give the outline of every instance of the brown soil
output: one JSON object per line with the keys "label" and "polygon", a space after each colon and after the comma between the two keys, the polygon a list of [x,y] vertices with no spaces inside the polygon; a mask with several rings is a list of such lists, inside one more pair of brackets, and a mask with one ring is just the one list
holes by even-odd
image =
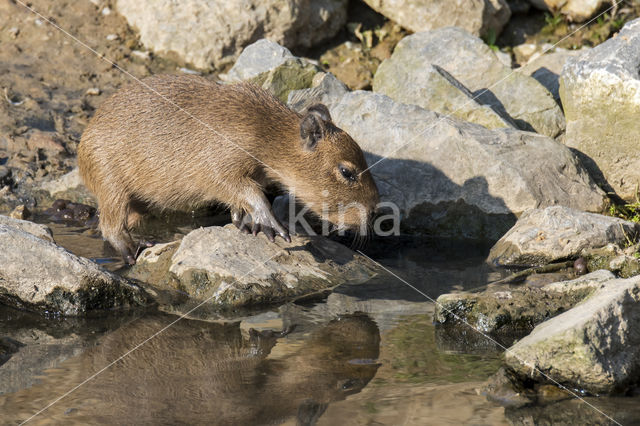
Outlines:
{"label": "brown soil", "polygon": [[[18,204],[34,205],[35,201],[29,189],[37,180],[51,179],[69,171],[75,164],[76,149],[81,133],[94,110],[101,102],[123,84],[134,80],[97,55],[114,62],[137,78],[160,72],[179,73],[177,64],[151,56],[147,59],[137,56],[133,50],[142,49],[136,36],[121,16],[112,11],[108,14],[103,12],[108,3],[97,6],[87,0],[67,0],[61,1],[33,0],[28,4],[43,16],[37,15],[19,3],[10,1],[0,2],[0,182],[1,210],[6,211]],[[93,52],[45,21],[50,20],[98,53]]]}

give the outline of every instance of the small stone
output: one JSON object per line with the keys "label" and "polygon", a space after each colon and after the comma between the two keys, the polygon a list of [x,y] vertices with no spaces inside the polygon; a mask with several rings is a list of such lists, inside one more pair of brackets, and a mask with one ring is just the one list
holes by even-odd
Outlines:
{"label": "small stone", "polygon": [[93,96],[97,96],[101,94],[101,90],[100,89],[96,87],[92,87],[92,88],[87,89],[85,93],[87,95]]}
{"label": "small stone", "polygon": [[145,60],[149,60],[151,56],[149,51],[132,50],[130,54],[141,59]]}
{"label": "small stone", "polygon": [[12,38],[15,39],[19,34],[20,33],[20,29],[17,27],[11,27],[8,31]]}
{"label": "small stone", "polygon": [[193,75],[201,75],[201,73],[195,70],[190,69],[185,67],[181,67],[177,69],[184,74]]}
{"label": "small stone", "polygon": [[113,41],[118,40],[119,36],[116,34],[108,34],[106,37],[107,40],[109,41]]}
{"label": "small stone", "polygon": [[111,9],[108,7],[104,7],[101,12],[102,15],[107,16],[111,14]]}

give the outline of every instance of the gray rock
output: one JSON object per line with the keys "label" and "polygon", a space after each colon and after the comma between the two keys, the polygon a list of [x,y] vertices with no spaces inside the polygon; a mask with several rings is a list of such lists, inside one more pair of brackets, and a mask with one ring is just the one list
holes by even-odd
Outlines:
{"label": "gray rock", "polygon": [[516,216],[531,208],[561,205],[589,211],[603,211],[605,195],[594,183],[575,157],[566,147],[544,136],[509,129],[489,130],[481,126],[443,117],[417,106],[397,103],[388,97],[370,92],[357,91],[346,94],[334,103],[328,103],[334,122],[352,136],[365,152],[366,158],[378,186],[382,200],[392,202],[399,208],[405,230],[412,232],[427,232],[443,237],[497,240],[516,222]]}
{"label": "gray rock", "polygon": [[436,65],[430,65],[427,70],[423,70],[422,75],[425,80],[429,81],[429,85],[416,88],[411,85],[401,85],[395,84],[387,86],[383,82],[381,86],[376,86],[376,91],[384,94],[399,102],[417,105],[429,110],[446,115],[450,115],[462,120],[482,125],[490,129],[499,128],[516,128],[515,124],[507,114],[501,115],[500,111],[488,105],[484,105],[475,100],[472,92],[459,82],[448,72]]}
{"label": "gray rock", "polygon": [[34,190],[41,191],[43,196],[39,199],[39,204],[48,204],[52,201],[60,198],[67,199],[74,202],[82,203],[92,205],[96,205],[96,200],[94,195],[84,186],[77,167],[58,178],[40,183]]}
{"label": "gray rock", "polygon": [[147,297],[144,291],[123,279],[104,270],[90,260],[78,257],[51,242],[11,226],[0,224],[0,301],[6,304],[35,311],[66,315],[83,315],[89,311],[138,306],[147,304]]}
{"label": "gray rock", "polygon": [[598,214],[584,212],[561,206],[553,206],[542,209],[533,209],[524,212],[514,227],[501,238],[492,248],[488,258],[489,262],[503,266],[521,266],[542,265],[561,259],[568,259],[575,258],[591,250],[603,247],[609,244],[623,245],[635,240],[640,230],[640,225],[636,223]]}
{"label": "gray rock", "polygon": [[636,383],[640,376],[640,333],[636,332],[640,324],[640,276],[627,279],[613,279],[605,283],[587,299],[572,309],[558,316],[537,326],[532,333],[519,341],[506,352],[505,361],[508,367],[523,380],[548,381],[538,370],[548,375],[554,380],[572,389],[580,389],[597,394],[625,391],[628,386]]}
{"label": "gray rock", "polygon": [[365,2],[375,10],[413,32],[425,31],[447,26],[456,26],[464,29],[475,35],[485,35],[492,32],[497,35],[510,18],[511,12],[505,0],[458,0],[454,1],[440,0],[365,0]]}
{"label": "gray rock", "polygon": [[322,237],[292,237],[292,244],[279,239],[274,244],[261,234],[257,237],[240,233],[232,224],[224,227],[200,228],[189,233],[182,241],[157,246],[143,251],[130,275],[159,289],[178,289],[194,300],[207,301],[221,308],[235,308],[245,306],[280,302],[315,293],[320,293],[347,282],[364,282],[378,272],[374,265],[344,246]]}
{"label": "gray rock", "polygon": [[557,48],[552,51],[542,54],[534,54],[518,71],[530,76],[535,79],[549,91],[553,96],[556,102],[560,102],[559,87],[559,79],[564,65],[570,57],[574,57],[588,50],[590,48],[583,48],[579,50],[572,50]]}
{"label": "gray rock", "polygon": [[306,89],[311,87],[314,77],[320,70],[318,67],[301,59],[294,58],[288,60],[276,67],[251,79],[251,81],[272,93],[282,101],[286,102],[290,92],[294,90]]}
{"label": "gray rock", "polygon": [[278,0],[230,2],[219,0],[188,0],[177,2],[170,0],[143,1],[133,2],[125,0],[117,0],[116,8],[140,34],[140,40],[147,47],[159,54],[175,54],[182,60],[200,69],[218,68],[233,61],[245,46],[261,38],[267,38],[288,47],[309,47],[332,37],[345,25],[347,0],[322,0],[314,1],[296,0],[284,3]]}
{"label": "gray rock", "polygon": [[572,280],[551,283],[541,286],[517,285],[513,286],[493,285],[481,292],[461,292],[440,295],[437,300],[434,321],[442,325],[468,328],[468,324],[484,333],[499,334],[528,333],[537,325],[568,310],[593,293],[604,283],[616,278],[610,271],[600,270]]}
{"label": "gray rock", "polygon": [[293,56],[289,50],[276,43],[263,39],[246,48],[239,57],[234,66],[227,75],[220,75],[221,79],[228,82],[250,81],[269,91],[286,103],[290,91],[311,88],[314,76],[321,71],[317,66],[303,59]]}
{"label": "gray rock", "polygon": [[625,25],[618,35],[597,46],[578,57],[569,59],[562,72],[560,86],[560,94],[567,119],[566,144],[580,153],[585,164],[599,184],[608,190],[612,189],[619,195],[627,200],[635,199],[638,186],[640,182],[640,152],[637,148],[637,135],[640,131],[640,121],[638,117],[640,110],[640,79],[637,66],[640,59],[640,18]]}
{"label": "gray rock", "polygon": [[601,8],[604,4],[611,3],[611,0],[529,0],[530,3],[537,8],[543,10],[548,10],[555,15],[560,14],[564,15],[569,21],[578,22],[582,22],[594,16]]}
{"label": "gray rock", "polygon": [[46,241],[54,242],[52,231],[45,225],[37,224],[33,222],[25,220],[15,219],[4,215],[0,215],[0,225],[4,225],[19,229],[20,230],[26,232]]}
{"label": "gray rock", "polygon": [[433,73],[424,73],[432,65],[437,65],[446,70],[465,86],[472,91],[479,103],[490,106],[513,119],[521,130],[532,130],[551,137],[555,137],[564,130],[564,118],[561,110],[551,94],[533,78],[514,71],[504,65],[483,41],[458,28],[444,28],[427,32],[417,33],[404,38],[396,47],[392,56],[381,64],[375,75],[373,85],[374,91],[386,94],[401,102],[412,102],[416,92],[424,91],[429,94],[436,82],[433,78]]}
{"label": "gray rock", "polygon": [[326,105],[336,103],[343,96],[350,91],[347,86],[330,73],[318,73],[313,77],[311,88],[291,91],[288,96],[287,103],[291,108],[299,112],[303,111],[310,106],[316,103],[321,103]]}
{"label": "gray rock", "polygon": [[222,75],[219,77],[225,81],[234,82],[249,80],[273,69],[281,65],[290,59],[295,59],[295,56],[286,48],[272,41],[265,39],[261,39],[250,45],[245,48],[240,55],[233,66],[226,75]]}

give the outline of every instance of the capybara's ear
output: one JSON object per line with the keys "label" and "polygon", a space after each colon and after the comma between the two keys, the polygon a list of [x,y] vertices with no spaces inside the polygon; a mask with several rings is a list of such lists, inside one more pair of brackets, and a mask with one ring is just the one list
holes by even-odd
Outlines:
{"label": "capybara's ear", "polygon": [[332,122],[332,121],[329,110],[328,109],[324,104],[314,104],[307,109],[307,114],[312,113],[318,115],[323,121],[328,122]]}
{"label": "capybara's ear", "polygon": [[332,121],[328,109],[323,104],[318,104],[309,108],[301,121],[300,128],[300,134],[302,141],[302,146],[305,151],[314,151],[318,143],[323,137],[326,131],[326,124]]}

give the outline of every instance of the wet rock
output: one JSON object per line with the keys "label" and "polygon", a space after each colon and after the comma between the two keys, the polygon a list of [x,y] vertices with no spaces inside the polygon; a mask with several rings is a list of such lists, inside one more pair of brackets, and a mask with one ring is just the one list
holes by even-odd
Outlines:
{"label": "wet rock", "polygon": [[640,274],[640,260],[636,254],[640,249],[637,244],[624,249],[615,244],[609,244],[606,246],[598,249],[590,250],[585,254],[584,259],[587,265],[587,270],[606,269],[615,273],[618,277],[625,278],[631,277]]}
{"label": "wet rock", "polygon": [[561,144],[543,136],[509,129],[489,130],[481,126],[446,118],[417,106],[397,103],[384,95],[361,91],[346,93],[339,100],[327,102],[334,123],[350,134],[365,152],[365,156],[378,186],[382,200],[394,203],[399,210],[404,229],[408,232],[427,232],[442,237],[482,239],[497,241],[516,221],[516,216],[530,208],[560,204],[587,211],[601,211],[604,206],[604,194],[594,183],[572,153]]}
{"label": "wet rock", "polygon": [[533,329],[536,325],[568,310],[587,297],[607,282],[615,278],[610,271],[600,270],[573,280],[548,284],[541,287],[519,286],[493,286],[482,292],[464,292],[440,295],[437,300],[434,320],[441,325],[465,327],[464,322],[483,332],[498,335],[525,333]]}
{"label": "wet rock", "polygon": [[33,235],[39,238],[50,242],[54,242],[53,236],[51,230],[47,226],[35,223],[30,221],[22,220],[3,215],[0,215],[0,226],[4,225],[12,227]]}
{"label": "wet rock", "polygon": [[141,43],[160,54],[174,54],[184,61],[202,69],[218,68],[233,61],[244,47],[258,39],[264,37],[288,47],[310,47],[334,36],[346,22],[347,0],[293,1],[284,4],[278,0],[260,1],[250,0],[241,4],[222,1],[189,0],[178,3],[168,0],[134,2],[119,0],[116,4],[117,9],[131,25],[139,30]]}
{"label": "wet rock", "polygon": [[438,81],[433,79],[434,73],[424,73],[432,64],[441,67],[471,91],[481,104],[488,105],[513,119],[520,129],[531,130],[554,138],[564,130],[565,124],[562,112],[550,93],[533,78],[514,72],[503,64],[483,41],[459,28],[452,27],[414,34],[403,39],[397,46],[391,58],[383,62],[376,72],[373,85],[374,91],[386,94],[401,102],[408,102],[415,97],[416,92],[430,93]]}
{"label": "wet rock", "polygon": [[449,26],[461,27],[475,35],[485,35],[491,32],[498,35],[511,16],[511,12],[505,0],[460,1],[452,2],[444,0],[365,0],[365,2],[375,10],[404,27],[414,32],[424,31]]}
{"label": "wet rock", "polygon": [[610,3],[610,0],[529,0],[530,3],[537,8],[543,10],[548,10],[555,15],[560,14],[565,15],[569,21],[580,22],[585,21],[595,15],[601,8],[605,4]]}
{"label": "wet rock", "polygon": [[449,73],[436,65],[430,65],[427,70],[422,73],[424,79],[429,81],[429,85],[424,86],[417,89],[407,85],[392,85],[386,86],[383,81],[382,85],[376,85],[375,90],[386,95],[399,102],[417,105],[429,110],[446,115],[451,115],[462,120],[482,125],[490,129],[499,128],[518,128],[508,115],[504,114],[488,105],[484,105],[475,100],[472,92],[459,82]]}
{"label": "wet rock", "polygon": [[256,237],[240,233],[232,224],[224,227],[201,228],[191,232],[180,241],[156,246],[144,251],[139,257],[129,276],[150,284],[157,289],[175,289],[187,294],[190,298],[201,301],[208,301],[221,308],[234,308],[246,306],[281,302],[312,294],[319,294],[347,282],[364,282],[378,272],[374,265],[344,246],[322,237],[293,237],[291,244],[278,239],[273,244],[263,235]]}
{"label": "wet rock", "polygon": [[605,282],[589,298],[570,310],[537,326],[532,333],[515,344],[505,353],[505,361],[508,368],[522,380],[533,380],[546,383],[546,378],[540,374],[539,370],[571,389],[581,389],[595,394],[623,392],[640,379],[640,334],[636,331],[640,324],[640,276],[627,279],[613,279]]}
{"label": "wet rock", "polygon": [[588,213],[561,206],[554,206],[543,209],[533,209],[524,212],[514,227],[493,246],[488,257],[489,262],[502,266],[531,266],[547,264],[557,260],[575,258],[586,253],[591,250],[604,247],[610,244],[624,245],[635,240],[640,230],[640,225],[617,218],[592,213]]}
{"label": "wet rock", "polygon": [[39,312],[46,312],[64,315],[83,315],[90,311],[139,306],[147,303],[145,292],[121,278],[106,271],[87,259],[78,257],[51,242],[35,236],[16,227],[0,224],[0,262],[3,266],[0,271],[0,301],[7,305]]}
{"label": "wet rock", "polygon": [[640,82],[637,65],[640,60],[640,18],[625,25],[618,35],[575,58],[570,58],[564,68],[561,76],[560,93],[567,120],[567,127],[565,143],[579,153],[584,163],[601,186],[612,189],[620,196],[626,199],[635,199],[638,185],[640,181],[640,154],[637,148],[637,135],[640,130],[640,122],[637,118],[640,107],[640,97],[636,96],[640,89]]}
{"label": "wet rock", "polygon": [[86,225],[91,225],[92,223],[97,221],[97,211],[95,207],[79,203],[74,203],[69,200],[59,199],[54,202],[50,208],[46,209],[43,213],[45,215],[53,222],[74,222]]}

